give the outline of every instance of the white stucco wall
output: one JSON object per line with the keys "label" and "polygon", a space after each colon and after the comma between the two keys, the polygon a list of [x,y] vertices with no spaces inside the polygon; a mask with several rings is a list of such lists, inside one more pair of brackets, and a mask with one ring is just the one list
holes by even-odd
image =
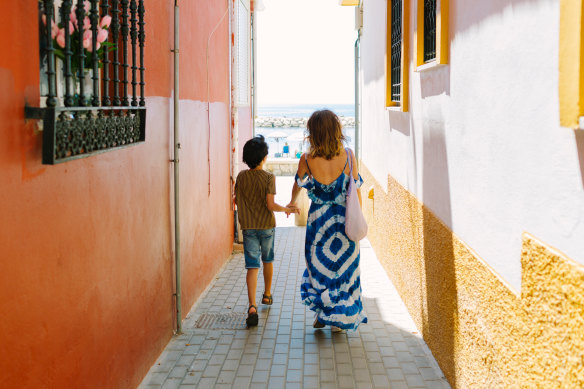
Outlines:
{"label": "white stucco wall", "polygon": [[[410,61],[410,113],[385,110],[385,74],[384,69],[386,0],[364,0],[364,25],[361,41],[362,97],[362,161],[381,184],[386,184],[388,173],[421,200],[463,240],[516,289],[520,289],[521,234],[525,231],[556,247],[578,262],[584,263],[584,175],[579,157],[575,131],[559,127],[558,80],[559,3],[555,0],[501,0],[479,1],[450,0],[450,65],[415,73]],[[410,58],[412,62],[416,6],[412,0],[410,20]]]}

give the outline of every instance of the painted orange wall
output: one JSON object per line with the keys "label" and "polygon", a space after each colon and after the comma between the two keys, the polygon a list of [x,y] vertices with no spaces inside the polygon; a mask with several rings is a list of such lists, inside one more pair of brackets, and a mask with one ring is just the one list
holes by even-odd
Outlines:
{"label": "painted orange wall", "polygon": [[[53,166],[41,165],[41,137],[33,122],[25,123],[23,115],[24,102],[39,105],[37,2],[4,2],[0,3],[0,14],[9,16],[0,25],[0,116],[0,260],[3,268],[0,274],[0,388],[131,388],[137,386],[170,338],[175,325],[172,194],[172,83],[173,1],[146,1],[146,67],[147,123],[145,144]],[[229,90],[228,15],[217,29],[210,45],[210,102],[207,106],[206,47],[208,35],[225,10],[223,2],[210,2],[198,8],[186,1],[181,10],[181,218],[183,281],[183,316],[229,257],[233,238],[233,215],[229,205]],[[207,153],[208,118],[211,131],[210,147]],[[209,170],[212,190],[208,194]]]}

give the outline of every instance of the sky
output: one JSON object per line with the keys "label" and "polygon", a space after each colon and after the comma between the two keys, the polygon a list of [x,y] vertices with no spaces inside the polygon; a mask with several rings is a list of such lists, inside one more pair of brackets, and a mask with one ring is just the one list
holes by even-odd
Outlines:
{"label": "sky", "polygon": [[357,35],[354,25],[354,7],[340,6],[338,0],[263,0],[264,10],[257,13],[257,69],[256,80],[258,105],[263,106],[275,104],[349,104],[354,102],[354,45]]}

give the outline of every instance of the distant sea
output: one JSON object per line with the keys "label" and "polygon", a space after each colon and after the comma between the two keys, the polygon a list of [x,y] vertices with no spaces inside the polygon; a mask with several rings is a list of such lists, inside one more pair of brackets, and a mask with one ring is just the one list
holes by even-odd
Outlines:
{"label": "distant sea", "polygon": [[[334,112],[339,116],[350,117],[354,117],[354,104],[331,104],[327,105],[321,104],[301,104],[291,105],[280,105],[258,106],[257,113],[257,117],[286,117],[290,118],[303,117],[308,118],[314,111],[322,109],[328,109]],[[290,140],[286,138],[293,135],[306,135],[306,129],[297,127],[293,128],[287,127],[274,128],[270,127],[256,127],[256,134],[261,134],[266,138],[269,148],[269,156],[274,157],[278,154],[282,153],[284,145],[288,142],[290,154],[289,157],[294,157],[297,152],[303,152],[307,150],[307,143],[299,140]],[[354,127],[344,127],[343,131],[348,146],[354,149]],[[280,134],[280,137],[272,137],[273,134]]]}

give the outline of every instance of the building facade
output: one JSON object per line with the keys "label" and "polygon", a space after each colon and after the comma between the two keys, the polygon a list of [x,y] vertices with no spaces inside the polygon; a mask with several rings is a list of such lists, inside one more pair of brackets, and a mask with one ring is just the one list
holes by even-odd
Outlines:
{"label": "building facade", "polygon": [[[146,110],[145,138],[137,144],[55,164],[43,164],[44,155],[59,156],[60,150],[51,151],[43,138],[49,126],[39,127],[41,120],[25,119],[25,107],[48,107],[50,103],[43,82],[42,62],[47,43],[39,34],[48,19],[39,13],[41,7],[54,6],[57,20],[63,21],[59,6],[77,6],[77,1],[1,2],[0,41],[5,50],[0,61],[0,186],[2,190],[0,212],[0,256],[3,270],[0,276],[0,345],[0,388],[136,388],[177,328],[175,245],[175,221],[180,227],[181,320],[231,255],[234,232],[232,182],[238,137],[251,135],[250,98],[250,84],[232,85],[238,59],[238,12],[251,13],[250,1],[224,1],[190,2],[120,0],[80,2],[92,19],[93,11],[99,15],[96,31],[106,29],[108,23],[101,18],[119,9],[118,61],[128,65],[126,77],[122,66],[113,64],[113,51],[105,65],[99,60],[99,97],[114,96],[114,86],[101,86],[106,78],[124,80],[132,98],[145,82],[138,106]],[[179,194],[179,219],[174,218],[174,97],[178,92]],[[82,107],[57,118],[72,126],[88,110]],[[180,51],[174,52],[174,9],[178,4]],[[62,74],[57,79],[57,110],[66,100]],[[143,64],[132,59],[145,33]],[[63,32],[55,31],[53,44],[67,50]],[[126,33],[126,42],[137,41],[127,46],[127,60],[122,60],[122,38]],[[239,117],[234,121],[234,93],[238,93]],[[114,21],[109,24],[109,43],[114,40]],[[180,71],[174,74],[174,54],[178,54]],[[98,48],[91,43],[83,49],[87,55]],[[81,152],[86,152],[89,144],[85,133]],[[63,152],[65,160],[81,150]],[[122,93],[123,82],[119,81],[115,93]],[[106,127],[109,134],[122,127]],[[173,83],[177,76],[179,80],[179,92]],[[135,79],[134,70],[145,75]],[[242,12],[237,2],[248,6]],[[73,52],[73,34],[68,35]]]}
{"label": "building facade", "polygon": [[578,388],[584,386],[584,164],[584,103],[583,6],[581,0],[509,0],[478,2],[455,0],[362,0],[361,5],[360,48],[361,166],[364,173],[364,206],[371,226],[369,238],[452,387],[515,387]]}

